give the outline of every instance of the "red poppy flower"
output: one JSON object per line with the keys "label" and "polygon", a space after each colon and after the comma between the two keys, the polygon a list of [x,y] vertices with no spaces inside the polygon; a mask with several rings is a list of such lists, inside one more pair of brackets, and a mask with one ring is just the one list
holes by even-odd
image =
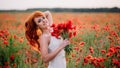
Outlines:
{"label": "red poppy flower", "polygon": [[6,45],[8,45],[8,41],[6,39],[3,43]]}
{"label": "red poppy flower", "polygon": [[3,66],[3,68],[10,68],[10,66]]}
{"label": "red poppy flower", "polygon": [[79,47],[74,47],[74,50],[78,51],[79,49]]}
{"label": "red poppy flower", "polygon": [[3,33],[0,33],[0,36],[3,36]]}
{"label": "red poppy flower", "polygon": [[102,54],[105,54],[107,52],[105,50],[101,50]]}
{"label": "red poppy flower", "polygon": [[57,25],[53,24],[52,25],[51,27],[55,27]]}
{"label": "red poppy flower", "polygon": [[74,32],[73,35],[76,36],[76,32]]}
{"label": "red poppy flower", "polygon": [[80,46],[84,46],[85,42],[84,43],[83,41],[79,43]]}
{"label": "red poppy flower", "polygon": [[69,33],[69,38],[72,38],[72,33]]}
{"label": "red poppy flower", "polygon": [[93,47],[91,45],[89,49],[90,51],[90,53],[94,53]]}
{"label": "red poppy flower", "polygon": [[11,55],[10,58],[11,61],[14,61],[15,56],[13,55]]}

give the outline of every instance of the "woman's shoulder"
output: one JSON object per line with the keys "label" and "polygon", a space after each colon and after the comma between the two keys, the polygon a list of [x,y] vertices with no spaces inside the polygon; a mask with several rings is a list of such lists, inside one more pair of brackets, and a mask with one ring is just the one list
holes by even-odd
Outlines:
{"label": "woman's shoulder", "polygon": [[41,35],[40,38],[40,42],[44,43],[42,42],[47,43],[49,44],[50,42],[50,36]]}
{"label": "woman's shoulder", "polygon": [[39,37],[41,38],[44,39],[42,38],[46,39],[50,37],[51,36],[45,35],[44,34]]}
{"label": "woman's shoulder", "polygon": [[45,41],[49,40],[48,41],[50,40],[50,36],[48,35],[44,35],[44,34],[40,36],[41,41],[42,40],[47,40]]}

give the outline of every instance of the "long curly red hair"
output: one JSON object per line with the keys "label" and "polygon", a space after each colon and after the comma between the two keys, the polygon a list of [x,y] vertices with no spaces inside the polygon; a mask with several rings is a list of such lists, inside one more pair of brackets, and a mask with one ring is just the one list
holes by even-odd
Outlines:
{"label": "long curly red hair", "polygon": [[26,19],[25,24],[25,35],[30,44],[31,46],[32,44],[32,48],[33,46],[35,50],[40,51],[40,48],[39,37],[42,33],[42,32],[38,27],[34,21],[35,18],[38,17],[44,16],[43,12],[37,11],[34,12]]}

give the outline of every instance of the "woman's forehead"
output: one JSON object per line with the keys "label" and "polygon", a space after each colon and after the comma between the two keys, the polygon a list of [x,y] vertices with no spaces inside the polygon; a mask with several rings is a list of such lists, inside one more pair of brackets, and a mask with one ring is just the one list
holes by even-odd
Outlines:
{"label": "woman's forehead", "polygon": [[45,16],[38,16],[40,17],[35,17],[35,19],[40,19],[44,17]]}

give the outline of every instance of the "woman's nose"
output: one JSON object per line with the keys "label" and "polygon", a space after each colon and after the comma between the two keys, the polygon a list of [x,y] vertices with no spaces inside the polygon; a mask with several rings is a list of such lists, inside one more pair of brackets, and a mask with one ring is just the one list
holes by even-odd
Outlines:
{"label": "woman's nose", "polygon": [[44,18],[43,21],[45,23],[46,23]]}

